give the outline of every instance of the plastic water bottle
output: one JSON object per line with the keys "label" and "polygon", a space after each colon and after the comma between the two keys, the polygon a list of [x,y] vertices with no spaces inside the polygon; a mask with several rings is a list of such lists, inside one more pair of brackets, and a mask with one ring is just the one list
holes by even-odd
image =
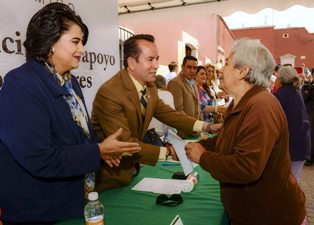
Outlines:
{"label": "plastic water bottle", "polygon": [[98,193],[96,192],[92,192],[88,194],[88,198],[89,202],[87,204],[84,209],[84,213],[86,224],[87,225],[104,225],[104,207],[102,203],[98,201]]}
{"label": "plastic water bottle", "polygon": [[199,173],[198,173],[194,171],[192,171],[189,175],[185,181],[182,186],[182,191],[185,192],[191,192],[196,184],[197,184],[200,178],[200,177]]}

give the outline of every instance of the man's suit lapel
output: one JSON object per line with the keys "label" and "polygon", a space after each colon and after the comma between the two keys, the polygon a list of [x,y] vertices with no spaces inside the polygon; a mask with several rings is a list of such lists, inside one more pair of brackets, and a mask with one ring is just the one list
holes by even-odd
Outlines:
{"label": "man's suit lapel", "polygon": [[126,70],[122,70],[121,78],[124,88],[125,88],[130,101],[132,102],[137,111],[139,123],[143,126],[142,116],[140,102],[138,94],[136,89],[130,77],[130,76]]}
{"label": "man's suit lapel", "polygon": [[197,102],[199,98],[199,94],[198,89],[196,83],[193,84],[193,85],[195,92],[195,94],[193,94],[194,98],[196,98]]}
{"label": "man's suit lapel", "polygon": [[192,95],[197,101],[198,99],[198,93],[195,83],[193,85],[194,89],[194,93],[192,90],[188,82],[185,78],[183,74],[181,74],[180,77],[182,80],[182,81],[186,88]]}
{"label": "man's suit lapel", "polygon": [[146,108],[144,121],[143,128],[143,133],[142,135],[143,137],[146,132],[151,121],[153,114],[153,98],[151,89],[148,84],[147,89],[147,106]]}

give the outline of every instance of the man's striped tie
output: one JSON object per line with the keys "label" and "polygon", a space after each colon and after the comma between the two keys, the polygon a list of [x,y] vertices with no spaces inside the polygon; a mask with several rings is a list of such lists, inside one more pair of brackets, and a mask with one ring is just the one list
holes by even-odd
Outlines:
{"label": "man's striped tie", "polygon": [[[141,96],[140,100],[141,106],[142,118],[143,122],[145,118],[145,113],[147,105],[147,100],[146,102],[147,97],[146,88],[145,86],[140,92],[141,92]],[[140,163],[138,162],[134,162],[134,166],[135,170],[134,169],[133,177],[135,177],[139,174],[140,170]]]}
{"label": "man's striped tie", "polygon": [[140,101],[141,105],[141,109],[143,117],[144,117],[147,105],[146,97],[147,99],[146,87],[144,87],[141,91],[142,96],[141,97]]}

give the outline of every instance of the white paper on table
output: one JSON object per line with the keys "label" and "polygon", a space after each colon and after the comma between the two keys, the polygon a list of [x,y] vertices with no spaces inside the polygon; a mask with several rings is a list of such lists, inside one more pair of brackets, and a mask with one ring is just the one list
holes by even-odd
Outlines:
{"label": "white paper on table", "polygon": [[182,190],[182,186],[185,181],[185,180],[168,179],[152,178],[143,178],[140,182],[135,185],[131,190],[141,191],[157,193],[162,194],[180,194]]}
{"label": "white paper on table", "polygon": [[176,215],[172,222],[171,221],[170,225],[184,225],[179,215]]}
{"label": "white paper on table", "polygon": [[179,159],[185,175],[186,176],[192,172],[194,167],[196,167],[198,164],[193,163],[191,160],[187,158],[185,150],[186,141],[185,141],[178,136],[177,135],[175,132],[170,129],[168,131],[168,137],[169,141],[172,145],[174,148]]}

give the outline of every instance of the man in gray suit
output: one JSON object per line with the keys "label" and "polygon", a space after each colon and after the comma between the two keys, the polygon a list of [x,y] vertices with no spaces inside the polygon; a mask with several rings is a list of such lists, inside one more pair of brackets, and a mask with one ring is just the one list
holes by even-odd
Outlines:
{"label": "man in gray suit", "polygon": [[[185,56],[182,65],[182,69],[179,75],[171,80],[168,85],[168,89],[172,94],[174,98],[175,109],[179,112],[181,112],[192,117],[196,119],[201,119],[198,92],[196,85],[194,82],[194,78],[196,74],[196,70],[198,61],[195,57],[191,56]],[[178,135],[184,138],[188,136],[188,133],[178,129]]]}

